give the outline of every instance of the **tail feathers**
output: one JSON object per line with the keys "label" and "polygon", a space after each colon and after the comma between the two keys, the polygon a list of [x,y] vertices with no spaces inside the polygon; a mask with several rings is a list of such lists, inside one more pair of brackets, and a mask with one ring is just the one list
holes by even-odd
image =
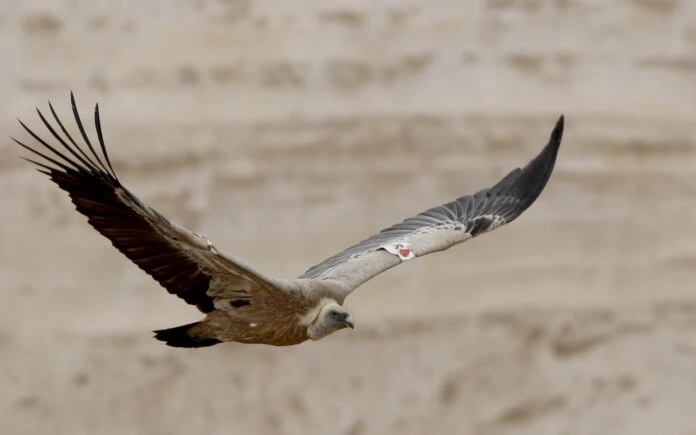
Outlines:
{"label": "tail feathers", "polygon": [[189,331],[201,322],[196,322],[172,328],[154,331],[156,339],[164,342],[168,345],[173,347],[188,348],[198,348],[211,346],[222,342],[223,341],[213,338],[197,337],[189,334]]}

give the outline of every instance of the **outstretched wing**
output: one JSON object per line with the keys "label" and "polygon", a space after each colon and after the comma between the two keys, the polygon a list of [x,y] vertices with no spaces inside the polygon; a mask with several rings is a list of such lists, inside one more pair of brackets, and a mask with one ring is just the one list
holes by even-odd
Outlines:
{"label": "outstretched wing", "polygon": [[406,260],[443,250],[483,233],[493,230],[515,219],[534,202],[544,188],[552,172],[562,137],[564,120],[561,115],[551,135],[549,142],[537,157],[522,168],[515,169],[493,186],[482,190],[472,195],[463,196],[451,202],[430,209],[390,227],[310,268],[300,277],[340,281],[344,290],[343,297],[366,281]]}
{"label": "outstretched wing", "polygon": [[78,145],[60,120],[49,101],[51,114],[61,133],[37,110],[41,120],[55,141],[52,146],[20,121],[19,122],[37,143],[31,147],[14,138],[15,142],[46,161],[27,160],[38,166],[39,171],[48,175],[52,181],[68,193],[77,210],[88,218],[88,222],[100,233],[110,240],[117,249],[157,281],[169,292],[176,295],[205,312],[214,310],[216,297],[226,298],[233,307],[248,304],[255,291],[274,290],[272,282],[238,261],[218,252],[208,240],[173,222],[140,200],[123,186],[117,177],[107,154],[102,133],[98,105],[95,106],[94,119],[101,154],[90,142],[77,110],[74,97],[71,92],[72,111],[85,147]]}

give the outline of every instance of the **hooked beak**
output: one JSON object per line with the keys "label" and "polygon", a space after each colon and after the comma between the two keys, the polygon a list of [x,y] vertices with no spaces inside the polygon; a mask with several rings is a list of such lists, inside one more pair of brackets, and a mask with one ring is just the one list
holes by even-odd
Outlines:
{"label": "hooked beak", "polygon": [[352,319],[350,315],[347,315],[343,321],[344,324],[352,329],[354,329],[354,324]]}

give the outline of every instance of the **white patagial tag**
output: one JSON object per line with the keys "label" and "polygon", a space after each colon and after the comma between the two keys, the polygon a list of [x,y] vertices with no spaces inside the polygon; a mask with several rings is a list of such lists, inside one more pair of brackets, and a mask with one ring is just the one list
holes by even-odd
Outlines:
{"label": "white patagial tag", "polygon": [[408,244],[404,243],[396,243],[392,244],[388,244],[381,247],[390,253],[399,257],[403,261],[409,260],[415,258],[414,252],[410,249]]}

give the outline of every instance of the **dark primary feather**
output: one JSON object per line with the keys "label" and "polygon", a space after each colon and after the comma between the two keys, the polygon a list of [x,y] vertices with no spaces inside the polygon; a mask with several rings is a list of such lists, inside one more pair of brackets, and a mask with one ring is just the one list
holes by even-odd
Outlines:
{"label": "dark primary feather", "polygon": [[162,230],[174,225],[168,219],[145,204],[123,187],[114,171],[105,147],[97,105],[95,109],[94,119],[101,155],[93,145],[87,135],[76,106],[74,97],[71,92],[72,111],[79,131],[87,150],[79,146],[67,130],[49,102],[51,114],[62,135],[53,127],[38,109],[39,117],[53,138],[62,148],[50,144],[20,121],[25,130],[40,144],[33,147],[13,138],[19,145],[46,161],[42,162],[26,159],[39,167],[39,171],[46,174],[62,189],[68,193],[77,210],[88,218],[89,223],[100,233],[109,239],[116,248],[156,280],[171,293],[176,294],[190,304],[196,305],[203,313],[213,310],[213,299],[206,294],[211,277],[208,272]]}
{"label": "dark primary feather", "polygon": [[[516,168],[491,187],[482,190],[472,195],[463,196],[451,202],[432,208],[392,226],[368,238],[308,269],[300,278],[332,278],[335,272],[353,259],[357,259],[380,249],[386,244],[396,241],[407,240],[414,243],[419,242],[426,247],[425,252],[417,252],[422,255],[444,249],[467,238],[462,236],[452,243],[447,242],[441,243],[435,238],[443,236],[443,231],[461,231],[472,237],[514,220],[532,204],[543,190],[552,172],[562,137],[564,120],[562,115],[554,127],[548,143],[540,153],[523,168]],[[388,262],[380,272],[393,266],[394,262]],[[365,277],[354,282],[361,282],[370,277]]]}

